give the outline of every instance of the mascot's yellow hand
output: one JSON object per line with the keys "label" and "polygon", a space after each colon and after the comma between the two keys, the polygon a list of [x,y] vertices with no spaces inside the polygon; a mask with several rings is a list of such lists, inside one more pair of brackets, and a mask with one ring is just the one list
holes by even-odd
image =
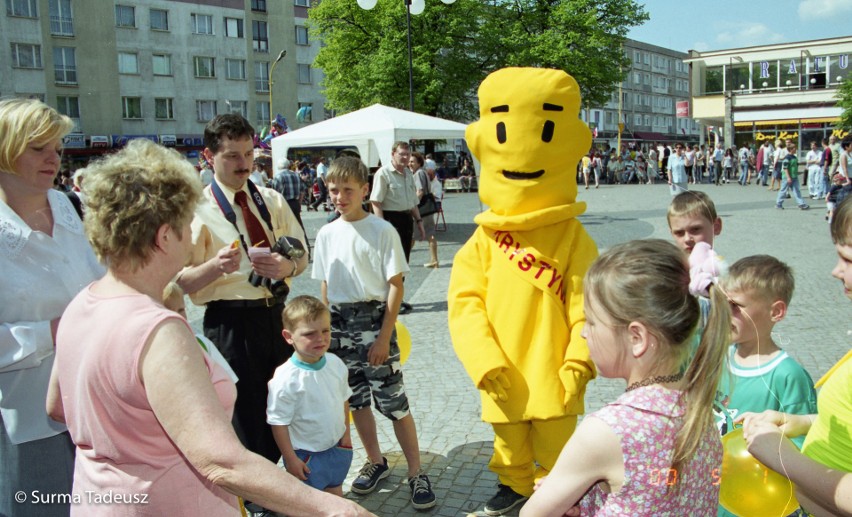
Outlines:
{"label": "mascot's yellow hand", "polygon": [[572,405],[577,404],[579,400],[582,403],[586,386],[589,379],[589,376],[579,371],[569,368],[563,367],[559,372],[559,376],[565,391],[563,404],[570,410]]}
{"label": "mascot's yellow hand", "polygon": [[506,390],[510,388],[511,384],[507,376],[503,373],[503,369],[495,369],[486,374],[485,378],[482,380],[481,387],[494,401],[506,402],[508,400],[508,396]]}

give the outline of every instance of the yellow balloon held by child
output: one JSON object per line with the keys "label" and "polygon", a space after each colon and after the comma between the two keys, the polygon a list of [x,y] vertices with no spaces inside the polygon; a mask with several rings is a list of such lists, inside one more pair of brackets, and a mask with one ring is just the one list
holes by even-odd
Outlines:
{"label": "yellow balloon held by child", "polygon": [[791,481],[763,465],[748,452],[741,426],[722,437],[722,441],[724,453],[723,457],[720,492],[720,503],[727,510],[741,517],[787,516],[800,507],[794,495],[794,487]]}
{"label": "yellow balloon held by child", "polygon": [[410,334],[406,327],[399,320],[395,324],[395,328],[397,336],[397,340],[400,351],[400,364],[405,364],[411,352],[412,343]]}

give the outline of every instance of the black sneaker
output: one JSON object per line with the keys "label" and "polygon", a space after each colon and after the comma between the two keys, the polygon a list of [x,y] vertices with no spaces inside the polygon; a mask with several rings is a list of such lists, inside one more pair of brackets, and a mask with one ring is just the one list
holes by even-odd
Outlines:
{"label": "black sneaker", "polygon": [[506,485],[498,484],[498,492],[485,504],[484,513],[489,516],[496,516],[504,514],[527,500],[528,497],[519,494]]}
{"label": "black sneaker", "polygon": [[358,477],[352,482],[351,491],[360,494],[368,494],[375,490],[379,481],[386,478],[390,474],[386,458],[383,458],[383,463],[372,463],[368,460],[359,472]]}
{"label": "black sneaker", "polygon": [[436,505],[436,497],[431,487],[430,481],[427,475],[421,471],[417,473],[414,477],[408,479],[408,483],[412,493],[411,498],[412,506],[417,510],[423,510],[431,508]]}
{"label": "black sneaker", "polygon": [[413,309],[412,305],[406,302],[401,302],[400,308],[399,310],[399,314],[406,314],[411,313]]}
{"label": "black sneaker", "polygon": [[809,205],[805,204],[799,205],[799,207],[802,210],[808,210],[810,208]]}

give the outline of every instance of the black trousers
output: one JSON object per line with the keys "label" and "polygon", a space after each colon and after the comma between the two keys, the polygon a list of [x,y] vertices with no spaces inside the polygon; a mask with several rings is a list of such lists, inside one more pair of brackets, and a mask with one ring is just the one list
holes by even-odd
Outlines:
{"label": "black trousers", "polygon": [[282,322],[281,315],[284,305],[252,307],[219,307],[214,303],[206,308],[203,323],[204,335],[215,344],[239,378],[236,384],[237,394],[233,418],[233,424],[237,435],[246,448],[276,463],[282,455],[272,436],[271,428],[266,422],[266,412],[268,389],[267,385],[277,367],[285,362],[292,354],[292,348],[284,342],[282,335]]}
{"label": "black trousers", "polygon": [[383,210],[384,217],[397,231],[401,240],[406,262],[409,262],[412,245],[413,235],[413,217],[410,211],[391,211]]}

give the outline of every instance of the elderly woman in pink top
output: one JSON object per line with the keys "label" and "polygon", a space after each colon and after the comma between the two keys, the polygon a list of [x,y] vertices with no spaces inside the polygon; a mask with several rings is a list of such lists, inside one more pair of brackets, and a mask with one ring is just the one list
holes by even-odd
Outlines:
{"label": "elderly woman in pink top", "polygon": [[88,202],[85,227],[96,253],[108,266],[106,277],[89,285],[68,306],[58,329],[56,357],[47,402],[48,413],[55,419],[66,423],[77,449],[71,515],[193,515],[206,516],[239,515],[237,495],[287,515],[370,515],[350,501],[311,489],[267,460],[243,448],[233,429],[231,422],[236,387],[224,370],[201,351],[185,319],[161,305],[163,289],[185,263],[191,244],[190,222],[201,191],[200,181],[192,166],[175,152],[143,140],[134,140],[122,151],[88,168],[86,183]]}

